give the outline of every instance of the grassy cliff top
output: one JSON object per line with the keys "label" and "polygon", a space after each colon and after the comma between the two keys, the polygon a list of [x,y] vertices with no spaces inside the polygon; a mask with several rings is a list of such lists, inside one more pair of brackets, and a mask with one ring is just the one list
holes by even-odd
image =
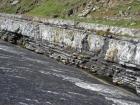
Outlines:
{"label": "grassy cliff top", "polygon": [[0,12],[12,13],[17,14],[22,14],[34,16],[39,16],[44,17],[55,18],[72,19],[80,21],[96,23],[105,24],[109,25],[125,27],[136,28],[140,28],[140,0],[0,0]]}

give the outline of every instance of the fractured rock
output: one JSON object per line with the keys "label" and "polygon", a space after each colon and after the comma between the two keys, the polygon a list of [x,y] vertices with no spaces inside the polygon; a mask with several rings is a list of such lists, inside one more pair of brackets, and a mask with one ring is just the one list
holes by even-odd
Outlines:
{"label": "fractured rock", "polygon": [[39,54],[43,54],[44,52],[44,51],[41,47],[37,47],[35,50],[35,52]]}
{"label": "fractured rock", "polygon": [[136,88],[137,93],[140,97],[140,77],[137,77]]}
{"label": "fractured rock", "polygon": [[92,10],[97,10],[95,8],[93,9],[94,6],[92,1],[88,3],[84,9],[78,16],[80,17],[84,17],[88,15]]}
{"label": "fractured rock", "polygon": [[105,60],[112,62],[116,61],[117,57],[118,49],[117,48],[114,48],[107,50],[106,57],[105,55]]}
{"label": "fractured rock", "polygon": [[32,51],[35,51],[36,48],[32,45],[30,44],[25,44],[25,48],[26,48]]}

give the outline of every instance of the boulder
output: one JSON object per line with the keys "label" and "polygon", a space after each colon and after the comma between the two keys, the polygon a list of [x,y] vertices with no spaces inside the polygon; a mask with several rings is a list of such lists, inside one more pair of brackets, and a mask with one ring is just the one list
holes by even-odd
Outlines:
{"label": "boulder", "polygon": [[36,48],[31,44],[27,44],[26,42],[25,47],[25,48],[29,49],[27,50],[35,51]]}
{"label": "boulder", "polygon": [[37,47],[35,50],[35,52],[39,54],[43,54],[44,52],[44,51],[41,47]]}

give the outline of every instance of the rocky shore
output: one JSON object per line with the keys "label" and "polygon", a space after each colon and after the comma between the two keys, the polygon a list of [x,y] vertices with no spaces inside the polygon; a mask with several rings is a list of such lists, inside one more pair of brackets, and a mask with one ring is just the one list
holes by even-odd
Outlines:
{"label": "rocky shore", "polygon": [[113,83],[129,87],[135,90],[140,95],[140,29],[133,29],[114,27],[106,26],[97,24],[83,23],[68,20],[50,19],[42,19],[35,17],[27,17],[20,15],[0,14],[0,39],[16,44],[40,54],[44,54],[45,55],[53,58],[68,65],[72,65],[83,69],[95,74],[108,77],[112,80]]}

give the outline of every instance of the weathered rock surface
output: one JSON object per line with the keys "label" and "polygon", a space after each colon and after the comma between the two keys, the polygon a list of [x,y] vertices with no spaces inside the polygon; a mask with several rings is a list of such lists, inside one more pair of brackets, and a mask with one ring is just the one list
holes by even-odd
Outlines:
{"label": "weathered rock surface", "polygon": [[[128,86],[134,89],[139,93],[140,93],[140,49],[140,30],[138,29],[119,28],[93,24],[81,23],[71,21],[57,20],[50,20],[44,19],[40,20],[39,18],[30,18],[17,15],[8,15],[0,14],[0,28],[1,32],[0,34],[1,38],[7,41],[15,39],[14,40],[15,43],[19,42],[24,47],[34,51],[38,53],[42,53],[63,62],[65,64],[76,65],[76,66],[98,74],[111,77],[114,83],[123,85]],[[99,30],[105,31],[109,30],[109,35],[103,36],[97,34]],[[18,36],[18,38],[12,38],[12,35]]]}
{"label": "weathered rock surface", "polygon": [[71,66],[66,66],[43,55],[39,55],[27,50],[11,44],[0,40],[0,105],[140,105],[140,102],[139,97],[134,94],[133,93],[108,83],[104,82],[98,78],[92,77],[88,74],[78,69]]}
{"label": "weathered rock surface", "polygon": [[90,1],[85,7],[83,11],[77,16],[82,17],[84,17],[88,15],[93,9],[94,6],[92,1]]}

